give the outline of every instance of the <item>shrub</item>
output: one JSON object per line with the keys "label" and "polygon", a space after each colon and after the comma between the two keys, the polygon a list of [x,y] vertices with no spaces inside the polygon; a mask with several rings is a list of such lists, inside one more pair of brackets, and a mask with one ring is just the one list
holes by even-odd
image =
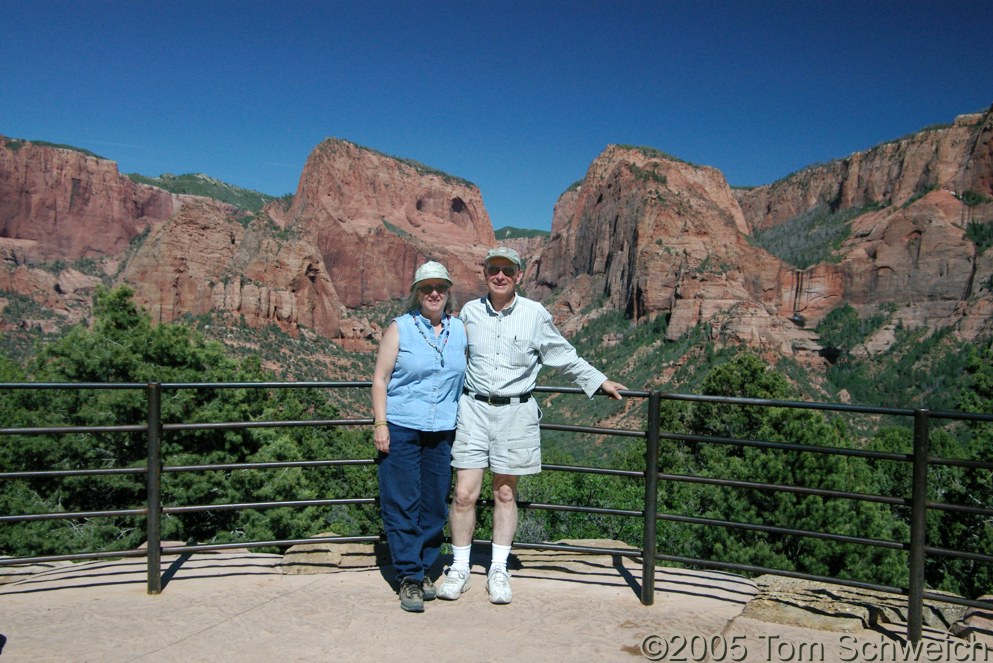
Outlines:
{"label": "shrub", "polygon": [[976,250],[977,254],[981,254],[987,250],[990,246],[993,246],[993,222],[973,222],[968,224],[966,231],[966,237],[976,245]]}
{"label": "shrub", "polygon": [[967,190],[961,194],[960,199],[964,204],[971,207],[993,202],[993,198],[991,198],[975,191],[971,190]]}

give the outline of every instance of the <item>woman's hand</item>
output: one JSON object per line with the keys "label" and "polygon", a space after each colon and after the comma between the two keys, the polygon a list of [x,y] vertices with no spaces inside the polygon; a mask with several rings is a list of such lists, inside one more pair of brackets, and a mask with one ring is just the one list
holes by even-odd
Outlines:
{"label": "woman's hand", "polygon": [[383,453],[388,453],[390,444],[390,435],[388,426],[378,425],[374,427],[374,436],[375,446],[377,450]]}

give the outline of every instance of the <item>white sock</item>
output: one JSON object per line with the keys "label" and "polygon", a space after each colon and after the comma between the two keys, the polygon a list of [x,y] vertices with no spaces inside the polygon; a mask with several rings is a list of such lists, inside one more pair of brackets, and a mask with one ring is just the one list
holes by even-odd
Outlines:
{"label": "white sock", "polygon": [[493,570],[500,569],[506,572],[507,561],[512,547],[508,545],[506,546],[493,543],[492,546],[492,555],[490,569],[491,573]]}
{"label": "white sock", "polygon": [[453,562],[451,568],[457,569],[463,571],[469,570],[470,564],[469,565],[471,545],[461,547],[457,546],[452,546],[453,554]]}

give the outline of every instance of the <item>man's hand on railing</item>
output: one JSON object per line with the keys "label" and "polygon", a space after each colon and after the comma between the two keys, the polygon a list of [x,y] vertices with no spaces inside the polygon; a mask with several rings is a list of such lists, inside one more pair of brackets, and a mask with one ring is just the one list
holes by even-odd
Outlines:
{"label": "man's hand on railing", "polygon": [[622,396],[619,392],[622,390],[628,390],[628,387],[622,384],[608,379],[601,385],[600,390],[601,390],[615,400],[622,400]]}

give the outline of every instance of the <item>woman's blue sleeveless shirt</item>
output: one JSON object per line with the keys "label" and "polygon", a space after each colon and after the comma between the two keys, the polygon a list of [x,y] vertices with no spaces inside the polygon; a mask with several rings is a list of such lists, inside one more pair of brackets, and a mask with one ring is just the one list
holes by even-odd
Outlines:
{"label": "woman's blue sleeveless shirt", "polygon": [[416,311],[395,318],[399,334],[399,351],[391,378],[387,386],[387,420],[391,423],[421,431],[442,431],[455,429],[458,398],[461,394],[466,368],[466,349],[467,339],[464,324],[459,318],[449,315],[444,316],[442,333],[436,337],[430,321]]}

